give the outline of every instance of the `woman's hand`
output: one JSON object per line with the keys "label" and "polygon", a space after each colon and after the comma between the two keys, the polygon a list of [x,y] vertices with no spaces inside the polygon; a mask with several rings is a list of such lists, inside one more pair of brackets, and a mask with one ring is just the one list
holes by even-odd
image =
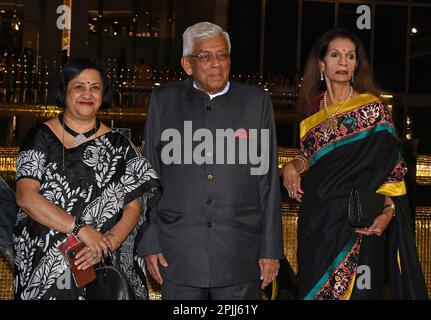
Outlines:
{"label": "woman's hand", "polygon": [[102,254],[106,256],[109,250],[109,246],[107,245],[105,237],[98,231],[92,227],[87,225],[80,229],[77,235],[79,239],[85,242],[86,248],[82,250],[77,254],[75,263],[78,267],[78,270],[82,269],[84,270],[93,265],[101,261]]}
{"label": "woman's hand", "polygon": [[109,232],[105,234],[105,242],[109,248],[111,252],[113,252],[118,249],[118,248],[121,244],[121,243],[117,236],[114,234],[110,232]]}
{"label": "woman's hand", "polygon": [[289,162],[284,166],[283,171],[283,184],[284,186],[287,190],[289,197],[298,201],[298,202],[302,202],[301,198],[304,193],[304,192],[301,188],[301,177],[296,168],[294,162],[295,160]]}
{"label": "woman's hand", "polygon": [[367,228],[355,229],[356,233],[369,236],[374,235],[381,236],[386,229],[395,214],[395,205],[393,201],[389,196],[385,196],[385,205],[384,209],[382,213],[376,217],[372,225]]}
{"label": "woman's hand", "polygon": [[140,199],[138,198],[126,204],[123,208],[123,216],[109,231],[105,236],[92,227],[87,225],[80,230],[77,235],[86,245],[87,249],[81,251],[77,256],[78,258],[76,262],[79,268],[85,269],[99,262],[102,258],[102,254],[107,255],[109,250],[114,251],[118,249],[118,248],[136,226],[139,220],[140,208]]}

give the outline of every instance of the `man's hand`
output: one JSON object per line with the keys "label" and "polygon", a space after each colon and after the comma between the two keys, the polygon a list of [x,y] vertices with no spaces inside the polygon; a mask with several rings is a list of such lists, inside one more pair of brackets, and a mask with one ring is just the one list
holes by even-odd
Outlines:
{"label": "man's hand", "polygon": [[144,258],[147,268],[151,275],[160,285],[163,283],[163,279],[160,273],[159,267],[159,263],[164,267],[165,267],[169,266],[163,254],[159,253],[160,254],[149,255]]}
{"label": "man's hand", "polygon": [[277,277],[279,268],[280,267],[279,260],[277,259],[270,259],[261,258],[258,262],[260,267],[262,284],[261,288],[263,289],[268,285]]}

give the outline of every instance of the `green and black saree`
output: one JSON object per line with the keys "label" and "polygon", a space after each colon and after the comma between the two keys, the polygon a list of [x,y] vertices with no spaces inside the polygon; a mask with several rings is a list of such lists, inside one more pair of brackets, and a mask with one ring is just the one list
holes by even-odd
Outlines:
{"label": "green and black saree", "polygon": [[[310,160],[310,168],[302,182],[304,193],[298,219],[298,256],[299,278],[298,299],[379,299],[383,297],[385,279],[391,279],[390,297],[394,299],[427,299],[422,271],[418,261],[413,233],[409,219],[405,184],[403,178],[407,170],[400,153],[399,142],[389,114],[384,104],[372,94],[361,94],[349,100],[337,117],[337,127],[332,127],[325,110],[318,111],[301,122],[300,131],[302,152]],[[353,186],[357,188],[390,196],[394,200],[396,207],[396,214],[382,237],[357,235],[348,223],[347,214],[348,197]],[[343,101],[329,106],[329,111],[334,112]]]}

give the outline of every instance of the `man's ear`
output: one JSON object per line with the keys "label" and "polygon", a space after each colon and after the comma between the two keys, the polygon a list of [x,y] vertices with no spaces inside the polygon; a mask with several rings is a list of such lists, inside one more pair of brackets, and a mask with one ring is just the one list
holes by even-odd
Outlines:
{"label": "man's ear", "polygon": [[192,76],[193,72],[190,62],[190,58],[188,57],[184,57],[184,55],[181,59],[181,64],[184,70],[187,74],[187,75]]}

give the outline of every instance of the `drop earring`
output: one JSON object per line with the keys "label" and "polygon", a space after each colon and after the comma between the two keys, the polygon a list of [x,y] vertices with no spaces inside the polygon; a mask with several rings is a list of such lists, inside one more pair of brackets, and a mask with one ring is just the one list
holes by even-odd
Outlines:
{"label": "drop earring", "polygon": [[323,81],[324,81],[324,79],[323,70],[320,70],[320,80]]}
{"label": "drop earring", "polygon": [[353,70],[352,74],[351,83],[354,83],[354,76],[355,70]]}

